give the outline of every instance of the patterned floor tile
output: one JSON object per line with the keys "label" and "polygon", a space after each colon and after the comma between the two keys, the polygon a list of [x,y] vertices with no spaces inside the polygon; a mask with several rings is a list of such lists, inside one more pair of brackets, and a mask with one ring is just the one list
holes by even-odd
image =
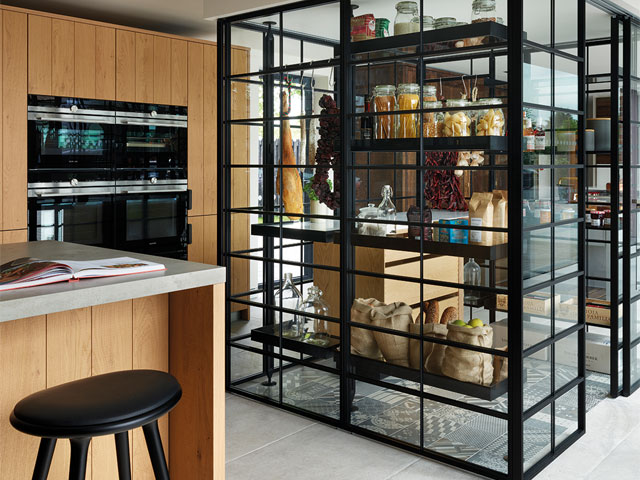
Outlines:
{"label": "patterned floor tile", "polygon": [[428,446],[429,450],[430,450],[462,460],[466,460],[470,457],[477,453],[479,449],[468,445],[450,441],[449,439],[443,438],[438,441],[433,443]]}

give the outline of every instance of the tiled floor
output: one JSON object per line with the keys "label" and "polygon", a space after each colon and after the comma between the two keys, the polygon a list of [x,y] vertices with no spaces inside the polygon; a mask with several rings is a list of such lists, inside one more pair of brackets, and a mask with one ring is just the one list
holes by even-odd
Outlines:
{"label": "tiled floor", "polygon": [[[354,435],[228,393],[227,398],[227,480],[328,480],[394,480],[443,479],[452,480],[477,478],[472,475]],[[537,477],[546,480],[569,478],[573,480],[594,480],[614,478],[618,480],[637,479],[639,463],[637,453],[640,449],[640,393],[630,398],[604,399],[589,412],[587,420],[587,434]],[[485,426],[468,423],[467,427],[485,431]]]}

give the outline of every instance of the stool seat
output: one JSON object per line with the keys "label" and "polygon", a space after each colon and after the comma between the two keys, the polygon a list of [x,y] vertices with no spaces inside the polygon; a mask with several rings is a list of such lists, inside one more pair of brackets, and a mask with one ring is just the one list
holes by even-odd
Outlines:
{"label": "stool seat", "polygon": [[110,373],[86,378],[43,390],[24,398],[16,404],[10,418],[11,424],[18,430],[35,436],[55,438],[67,438],[113,434],[130,430],[156,420],[172,409],[178,402],[182,394],[180,384],[171,374],[153,370],[130,370]]}

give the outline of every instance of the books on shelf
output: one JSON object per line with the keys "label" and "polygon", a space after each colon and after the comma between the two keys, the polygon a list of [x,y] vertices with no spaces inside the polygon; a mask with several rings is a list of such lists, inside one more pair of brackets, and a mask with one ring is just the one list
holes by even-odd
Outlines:
{"label": "books on shelf", "polygon": [[124,257],[85,261],[51,260],[44,260],[33,258],[25,257],[10,261],[0,266],[0,291],[30,287],[53,283],[91,278],[107,277],[161,271],[166,269],[163,264],[145,261],[129,257]]}

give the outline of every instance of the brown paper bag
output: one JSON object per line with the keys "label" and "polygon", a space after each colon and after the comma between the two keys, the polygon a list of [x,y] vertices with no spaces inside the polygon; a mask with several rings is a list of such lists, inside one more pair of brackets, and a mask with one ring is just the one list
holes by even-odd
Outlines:
{"label": "brown paper bag", "polygon": [[[469,222],[470,226],[492,227],[494,215],[493,196],[493,192],[475,192],[472,197],[469,203]],[[493,232],[476,230],[469,230],[469,243],[475,244],[492,245],[493,239]]]}
{"label": "brown paper bag", "polygon": [[[442,374],[461,381],[487,386],[491,385],[493,380],[493,358],[492,354],[482,353],[457,347],[447,346],[442,366]],[[471,345],[492,348],[493,342],[493,329],[489,326],[470,328],[449,324],[447,338],[448,340]]]}
{"label": "brown paper bag", "polygon": [[[403,332],[409,333],[409,325],[412,324],[412,309],[409,305],[399,302],[372,308],[371,324],[380,327],[397,330]],[[399,366],[409,367],[409,338],[381,332],[374,331],[374,337],[386,361]]]}
{"label": "brown paper bag", "polygon": [[[508,192],[501,190],[494,190],[492,202],[493,206],[493,227],[500,228],[507,228],[508,223],[507,219],[508,209]],[[502,232],[493,232],[493,238],[494,244],[506,243],[507,234]]]}
{"label": "brown paper bag", "polygon": [[[378,360],[383,360],[382,354],[374,337],[374,332],[371,330],[351,326],[351,353],[357,355]],[[371,325],[371,313],[373,308],[383,306],[383,303],[373,298],[365,299],[358,298],[354,300],[351,310],[351,321],[367,325]]]}
{"label": "brown paper bag", "polygon": [[[432,347],[429,355],[426,359],[424,368],[427,372],[439,375],[442,375],[442,369],[443,361],[447,347],[446,345],[431,343]],[[441,324],[427,324],[424,331],[425,335],[443,340],[447,338],[448,328],[447,330],[447,325]]]}
{"label": "brown paper bag", "polygon": [[[411,368],[419,370],[422,363],[420,355],[420,340],[416,339],[409,339],[409,365]],[[427,359],[434,345],[433,342],[423,341],[423,358]],[[420,323],[412,323],[409,327],[409,332],[416,335],[420,335]],[[431,330],[430,324],[423,324],[423,336],[427,331],[428,329]]]}
{"label": "brown paper bag", "polygon": [[[493,360],[493,365],[494,371],[493,376],[493,380],[492,384],[498,383],[508,378],[508,358],[494,355]],[[506,346],[500,348],[496,348],[497,350],[508,351],[508,347]]]}

